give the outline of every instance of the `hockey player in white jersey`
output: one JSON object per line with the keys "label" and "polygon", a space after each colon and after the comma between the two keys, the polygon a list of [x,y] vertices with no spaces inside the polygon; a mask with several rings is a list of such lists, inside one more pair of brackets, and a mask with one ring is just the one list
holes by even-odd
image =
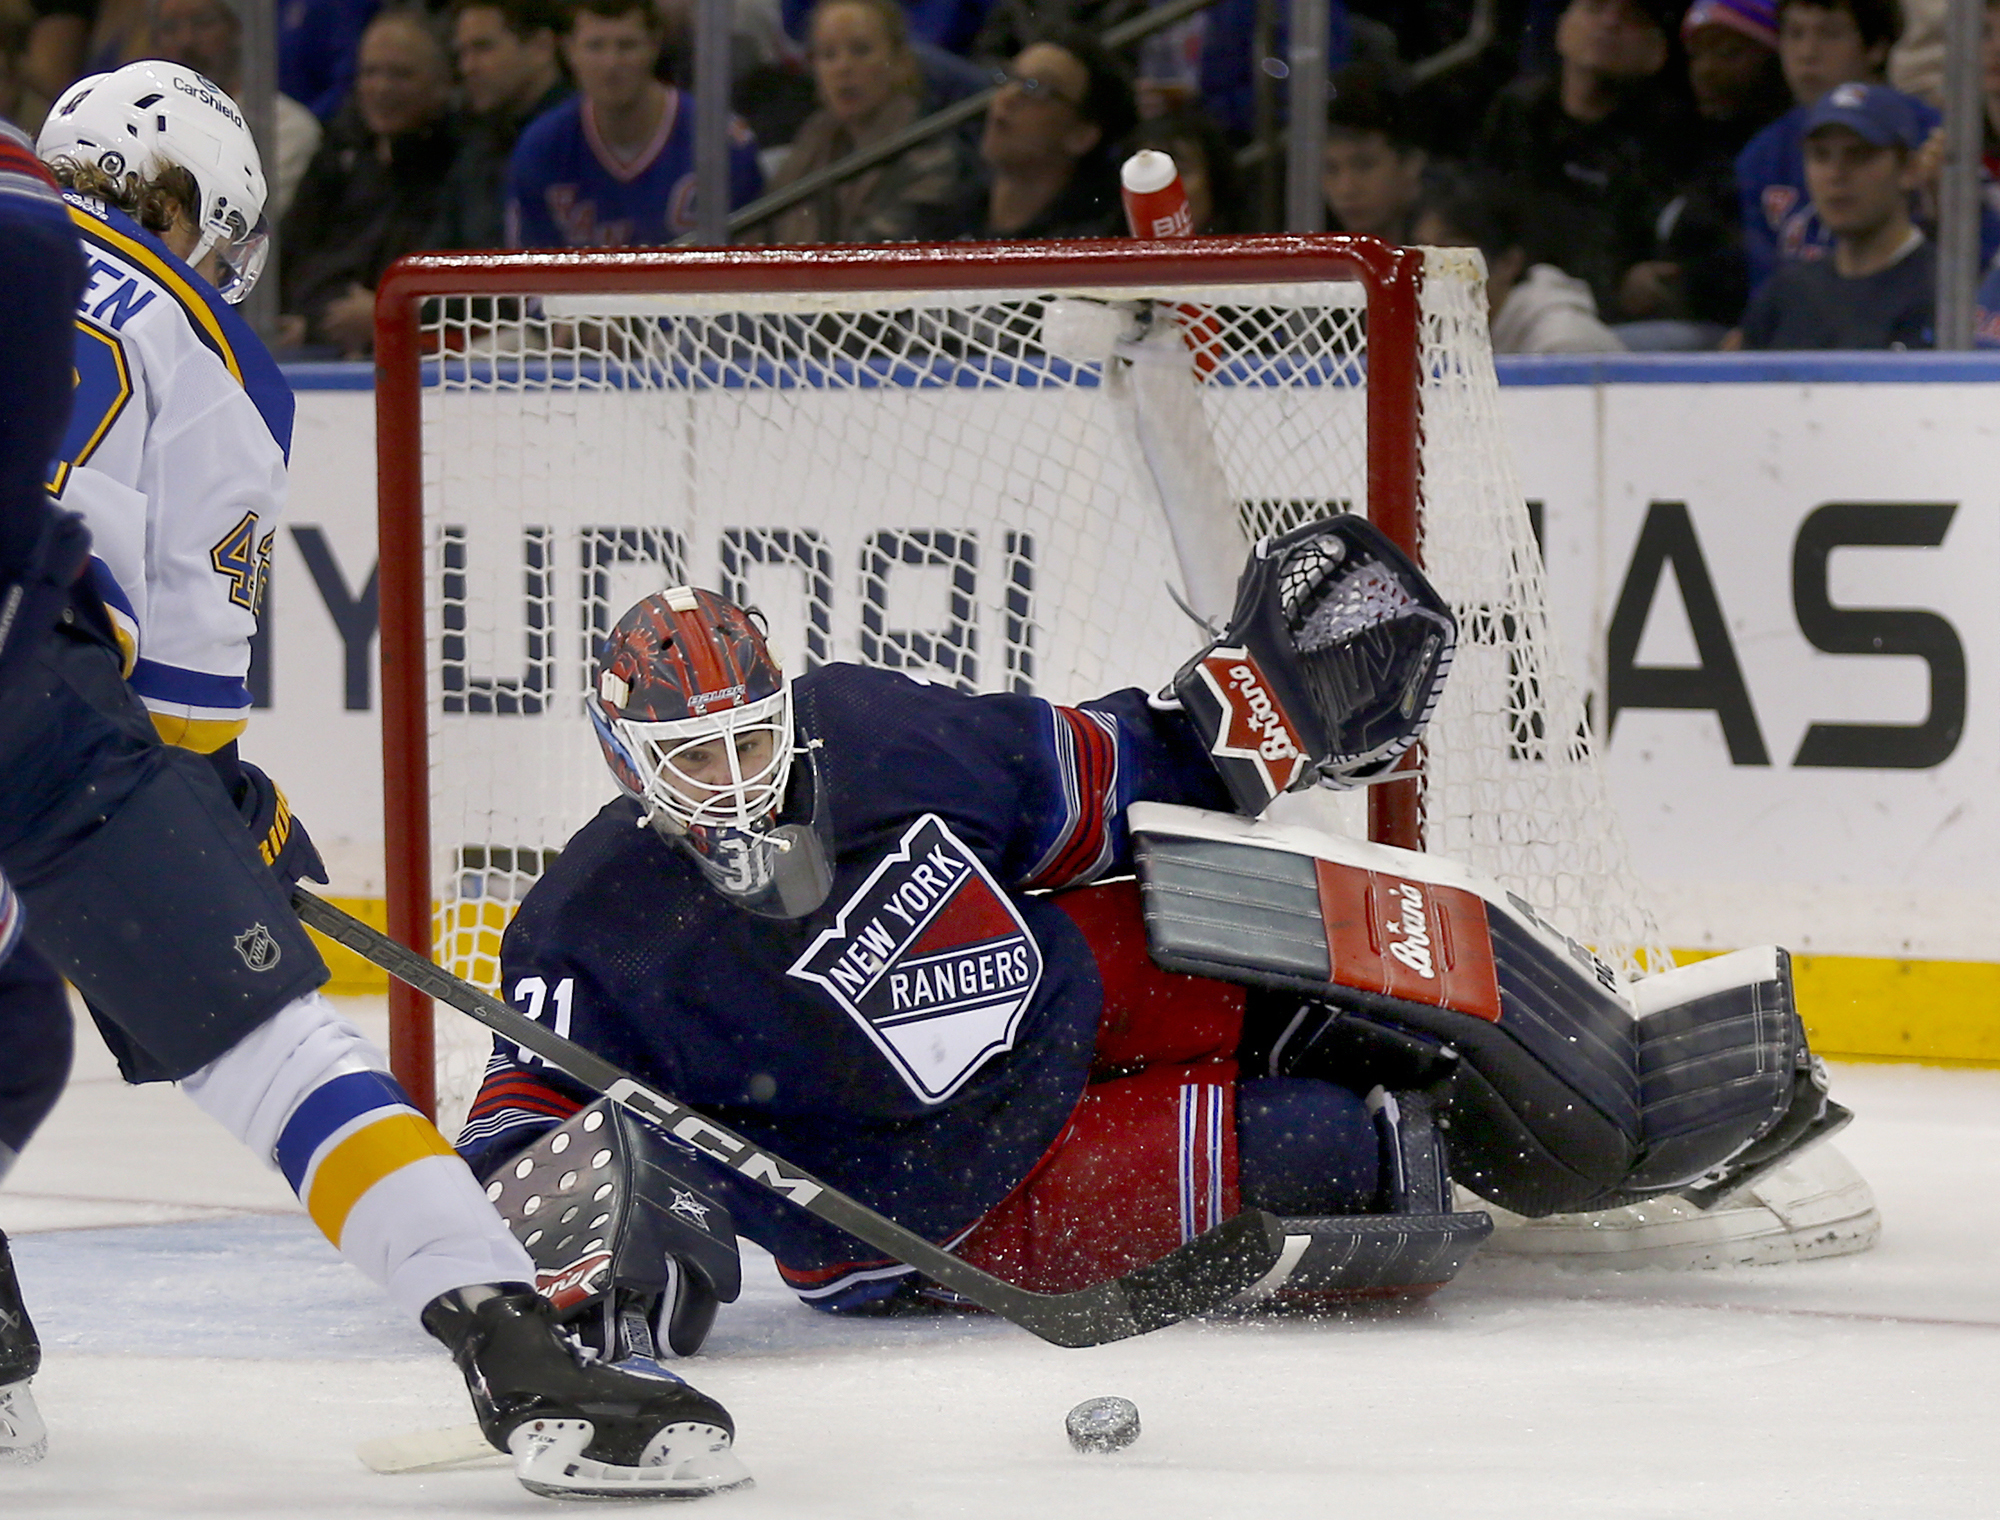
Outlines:
{"label": "hockey player in white jersey", "polygon": [[[261,260],[262,170],[239,111],[210,81],[174,65],[149,61],[80,83],[59,100],[37,148],[62,182],[88,271],[76,322],[75,411],[46,483],[58,507],[80,513],[96,540],[88,588],[41,652],[9,680],[0,740],[9,816],[0,819],[0,856],[27,903],[28,953],[60,967],[83,991],[128,1080],[178,1080],[196,1103],[282,1171],[328,1239],[450,1348],[466,1376],[483,1429],[532,1489],[561,1496],[697,1495],[744,1481],[726,1410],[657,1365],[596,1366],[565,1340],[532,1283],[534,1267],[435,1128],[412,1108],[377,1050],[318,993],[325,967],[287,907],[283,883],[317,871],[317,856],[273,785],[233,754],[249,703],[243,680],[284,483],[292,398],[272,359],[229,305],[254,283]],[[172,840],[199,854],[223,801],[189,750],[207,755],[252,827],[256,853],[231,829],[222,841],[243,857],[232,888],[212,842],[177,906]],[[91,623],[98,598],[109,611],[129,688]],[[72,772],[100,771],[95,787],[67,788],[53,753],[69,744]],[[14,1048],[36,1036],[18,1017],[1,1035]],[[219,901],[241,931],[216,935]],[[125,937],[122,956],[104,953],[108,928]],[[157,736],[184,748],[163,767]]]}

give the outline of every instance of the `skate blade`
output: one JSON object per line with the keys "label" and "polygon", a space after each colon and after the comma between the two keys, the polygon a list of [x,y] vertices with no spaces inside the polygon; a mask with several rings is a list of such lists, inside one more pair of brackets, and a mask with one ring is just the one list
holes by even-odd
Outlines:
{"label": "skate blade", "polygon": [[47,1431],[29,1391],[29,1382],[25,1380],[0,1388],[0,1464],[27,1466],[41,1461],[47,1453]]}
{"label": "skate blade", "polygon": [[533,1493],[554,1499],[621,1500],[697,1498],[746,1486],[754,1479],[730,1448],[730,1437],[717,1426],[693,1422],[670,1425],[654,1436],[636,1467],[611,1464],[582,1455],[595,1430],[588,1420],[541,1419],[525,1422],[508,1437],[518,1479]]}
{"label": "skate blade", "polygon": [[1641,1267],[1693,1269],[1799,1261],[1857,1253],[1871,1248],[1879,1239],[1881,1219],[1869,1184],[1834,1145],[1823,1145],[1797,1156],[1734,1199],[1707,1211],[1671,1195],[1606,1211],[1526,1220],[1487,1205],[1500,1223],[1486,1249],[1495,1255],[1557,1259],[1566,1267],[1622,1269]]}

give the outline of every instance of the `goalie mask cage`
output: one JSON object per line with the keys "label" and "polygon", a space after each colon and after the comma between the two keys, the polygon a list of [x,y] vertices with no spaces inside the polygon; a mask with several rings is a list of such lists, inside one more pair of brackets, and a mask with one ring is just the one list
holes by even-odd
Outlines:
{"label": "goalie mask cage", "polygon": [[[1070,703],[1129,684],[1158,691],[1203,639],[1168,589],[1217,616],[1253,539],[1336,510],[1363,511],[1422,562],[1461,620],[1460,650],[1415,775],[1368,791],[1345,815],[1383,841],[1445,852],[1499,878],[1559,926],[1632,970],[1665,963],[1591,751],[1581,687],[1563,671],[1546,612],[1540,556],[1503,441],[1478,254],[1328,236],[1133,242],[422,256],[392,268],[378,291],[377,397],[388,916],[393,937],[496,992],[499,936],[520,898],[573,832],[616,792],[581,704],[596,644],[633,600],[668,583],[697,583],[763,608],[788,669],[853,659],[980,691],[1015,690]],[[451,1131],[476,1087],[488,1041],[482,1030],[391,983],[391,1060],[413,1097]],[[504,989],[528,1013],[567,1024],[560,989]]]}

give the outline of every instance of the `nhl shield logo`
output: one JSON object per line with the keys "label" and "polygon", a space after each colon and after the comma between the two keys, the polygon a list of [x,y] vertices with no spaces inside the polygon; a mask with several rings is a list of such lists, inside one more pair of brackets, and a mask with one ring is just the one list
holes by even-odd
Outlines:
{"label": "nhl shield logo", "polygon": [[281,949],[264,924],[259,921],[234,938],[234,947],[248,969],[259,974],[273,969],[281,959]]}
{"label": "nhl shield logo", "polygon": [[991,1056],[1009,1048],[1043,973],[1043,957],[1017,910],[974,854],[933,814],[914,823],[787,974],[818,984],[854,1019],[918,1097],[933,1104],[949,1097]]}

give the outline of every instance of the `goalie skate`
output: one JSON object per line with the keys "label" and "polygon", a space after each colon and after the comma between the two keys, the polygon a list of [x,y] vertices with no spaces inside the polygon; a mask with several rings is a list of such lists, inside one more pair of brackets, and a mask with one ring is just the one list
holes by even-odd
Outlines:
{"label": "goalie skate", "polygon": [[1880,1236],[1880,1216],[1869,1184],[1832,1144],[1820,1144],[1713,1208],[1703,1210],[1674,1194],[1604,1211],[1556,1215],[1530,1220],[1463,1195],[1462,1206],[1488,1208],[1496,1227],[1486,1246],[1488,1253],[1558,1259],[1569,1265],[1609,1268],[1656,1267],[1695,1269],[1731,1265],[1776,1263],[1852,1254],[1870,1249]]}

